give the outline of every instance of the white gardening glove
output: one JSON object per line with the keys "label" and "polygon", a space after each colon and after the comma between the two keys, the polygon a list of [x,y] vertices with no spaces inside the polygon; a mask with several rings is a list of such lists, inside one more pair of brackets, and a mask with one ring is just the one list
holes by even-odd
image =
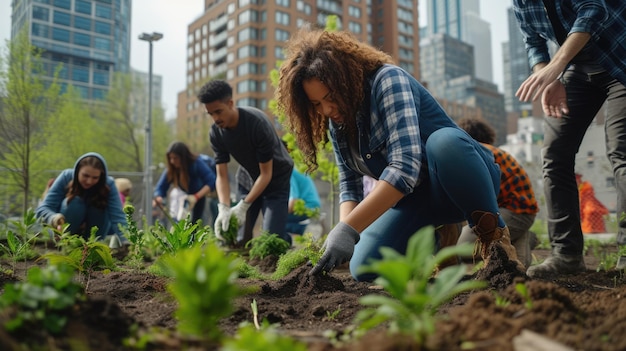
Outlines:
{"label": "white gardening glove", "polygon": [[243,226],[245,222],[247,210],[248,210],[251,204],[246,202],[242,199],[243,200],[240,200],[238,204],[231,209],[231,214],[235,216],[237,219],[240,226]]}
{"label": "white gardening glove", "polygon": [[186,200],[189,205],[188,210],[192,210],[197,202],[198,201],[195,194],[190,194],[192,195],[187,195]]}
{"label": "white gardening glove", "polygon": [[230,224],[231,210],[229,206],[218,202],[218,214],[214,224],[214,229],[216,237],[223,242],[224,240],[223,236],[221,235],[222,231],[227,231]]}
{"label": "white gardening glove", "polygon": [[324,249],[324,253],[314,268],[309,273],[309,275],[315,275],[324,272],[330,272],[337,266],[342,264],[350,260],[354,251],[354,247],[360,238],[359,233],[349,225],[344,222],[339,222],[329,233],[322,247]]}
{"label": "white gardening glove", "polygon": [[60,213],[56,213],[50,217],[49,223],[53,228],[60,229],[65,223],[65,219],[64,215]]}

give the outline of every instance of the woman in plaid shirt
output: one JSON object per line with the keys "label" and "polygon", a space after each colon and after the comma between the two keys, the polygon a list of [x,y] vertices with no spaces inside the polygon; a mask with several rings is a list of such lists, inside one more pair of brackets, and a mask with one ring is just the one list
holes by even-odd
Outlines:
{"label": "woman in plaid shirt", "polygon": [[[290,39],[286,48],[287,56],[281,67],[276,94],[279,108],[288,116],[288,125],[292,131],[310,169],[316,168],[317,147],[330,136],[339,168],[340,190],[340,221],[330,232],[324,244],[325,252],[310,274],[326,272],[349,260],[352,275],[358,280],[372,280],[374,275],[360,273],[359,268],[373,258],[380,258],[379,248],[385,246],[404,254],[409,237],[423,226],[468,221],[483,244],[483,258],[487,257],[492,244],[500,245],[507,250],[510,258],[518,261],[504,222],[499,215],[496,198],[501,174],[492,154],[459,128],[424,87],[406,71],[395,65],[387,54],[357,40],[348,32],[329,32],[305,28]],[[378,179],[377,186],[363,199],[363,175]]]}

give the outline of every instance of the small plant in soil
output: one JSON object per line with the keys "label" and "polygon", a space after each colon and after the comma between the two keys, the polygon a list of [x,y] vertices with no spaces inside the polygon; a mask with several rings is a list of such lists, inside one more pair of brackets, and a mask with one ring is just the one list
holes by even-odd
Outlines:
{"label": "small plant in soil", "polygon": [[381,248],[382,259],[373,262],[362,269],[363,273],[375,273],[378,277],[375,282],[383,287],[391,296],[369,295],[363,297],[359,300],[367,308],[359,312],[356,317],[357,322],[362,330],[368,330],[388,321],[390,332],[412,336],[418,344],[422,344],[427,336],[435,332],[435,314],[438,307],[459,293],[484,287],[484,282],[474,280],[462,281],[466,274],[465,265],[456,265],[443,268],[433,279],[433,273],[442,262],[454,256],[470,256],[474,248],[472,244],[447,247],[432,255],[435,249],[434,228],[430,226],[421,229],[410,238],[405,256],[388,247]]}
{"label": "small plant in soil", "polygon": [[38,260],[45,259],[52,265],[67,265],[78,271],[81,276],[86,275],[87,278],[86,289],[91,275],[95,270],[111,270],[116,268],[115,262],[111,254],[111,249],[105,244],[96,240],[97,227],[93,227],[89,239],[84,239],[81,235],[64,233],[61,237],[58,245],[63,248],[62,253],[53,252],[49,252],[42,255]]}
{"label": "small plant in soil", "polygon": [[281,238],[276,234],[270,234],[266,232],[252,239],[246,244],[246,248],[249,248],[249,255],[251,259],[257,258],[262,260],[263,259],[270,256],[279,257],[287,252],[290,247],[289,243]]}
{"label": "small plant in soil", "polygon": [[4,292],[0,297],[0,310],[4,313],[9,313],[12,317],[3,325],[8,331],[15,332],[31,328],[42,329],[54,334],[62,331],[67,321],[66,313],[76,302],[85,298],[83,287],[79,284],[73,281],[74,270],[66,265],[52,265],[42,268],[35,266],[28,270],[26,280],[22,282],[4,285]]}
{"label": "small plant in soil", "polygon": [[312,234],[309,233],[302,236],[300,244],[296,249],[290,250],[280,256],[277,263],[275,272],[271,276],[272,279],[280,279],[288,275],[290,272],[308,262],[315,264],[318,262],[321,256],[320,243],[314,240]]}
{"label": "small plant in soil", "polygon": [[199,245],[205,242],[208,237],[214,235],[211,227],[209,226],[201,227],[201,221],[199,221],[192,223],[188,215],[188,217],[176,223],[173,223],[171,230],[169,230],[159,223],[150,228],[150,232],[157,241],[161,244],[161,248],[167,253],[174,254],[179,251]]}
{"label": "small plant in soil", "polygon": [[213,243],[209,243],[203,247],[197,246],[183,250],[176,255],[166,254],[158,263],[174,280],[168,285],[168,289],[176,299],[178,303],[178,308],[175,314],[178,320],[178,329],[182,334],[200,337],[211,343],[219,342],[223,336],[217,324],[221,318],[229,315],[233,309],[232,301],[242,293],[240,289],[235,283],[237,276],[237,259],[232,255],[226,254]]}
{"label": "small plant in soil", "polygon": [[32,249],[32,243],[37,240],[41,232],[34,232],[33,229],[37,222],[33,210],[29,209],[22,220],[13,220],[9,221],[12,228],[6,231],[6,244],[0,242],[0,251],[11,258],[12,266],[13,271],[18,261],[33,259],[39,255]]}

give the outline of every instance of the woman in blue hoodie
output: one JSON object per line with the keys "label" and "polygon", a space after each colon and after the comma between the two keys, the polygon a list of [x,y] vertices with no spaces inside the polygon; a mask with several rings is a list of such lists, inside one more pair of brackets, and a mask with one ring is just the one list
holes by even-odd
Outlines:
{"label": "woman in blue hoodie", "polygon": [[85,239],[89,237],[92,227],[98,227],[97,239],[102,240],[108,235],[117,235],[121,242],[127,242],[122,233],[122,228],[127,228],[127,221],[122,209],[122,204],[113,178],[107,175],[107,168],[105,159],[99,153],[91,152],[80,156],[72,169],[66,169],[57,177],[43,200],[36,210],[36,217],[54,228],[60,228],[64,223],[69,223],[68,232],[75,234],[81,234]]}

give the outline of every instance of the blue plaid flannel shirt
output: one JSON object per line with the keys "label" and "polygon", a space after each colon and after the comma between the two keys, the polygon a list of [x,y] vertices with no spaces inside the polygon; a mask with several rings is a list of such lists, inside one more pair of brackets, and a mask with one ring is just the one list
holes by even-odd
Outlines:
{"label": "blue plaid flannel shirt", "polygon": [[[369,149],[373,152],[378,152],[386,158],[387,166],[376,178],[387,182],[406,195],[412,192],[428,172],[424,150],[425,141],[432,132],[443,127],[451,127],[458,128],[455,123],[445,112],[432,95],[407,72],[399,67],[391,65],[384,65],[372,80],[370,111],[370,132]],[[347,141],[338,142],[338,126],[331,121],[330,132],[336,159],[339,168],[340,190],[339,202],[350,201],[361,201],[363,192],[362,183],[362,174],[350,169],[344,159],[351,156],[348,147]]]}
{"label": "blue plaid flannel shirt", "polygon": [[[563,26],[568,33],[583,32],[590,33],[592,38],[588,44],[590,48],[589,53],[595,57],[600,65],[613,77],[626,85],[626,1],[620,0],[550,0],[555,1],[558,15]],[[530,67],[542,62],[549,62],[550,58],[546,42],[550,40],[557,43],[556,37],[544,7],[542,0],[514,0],[514,11],[527,48]]]}

